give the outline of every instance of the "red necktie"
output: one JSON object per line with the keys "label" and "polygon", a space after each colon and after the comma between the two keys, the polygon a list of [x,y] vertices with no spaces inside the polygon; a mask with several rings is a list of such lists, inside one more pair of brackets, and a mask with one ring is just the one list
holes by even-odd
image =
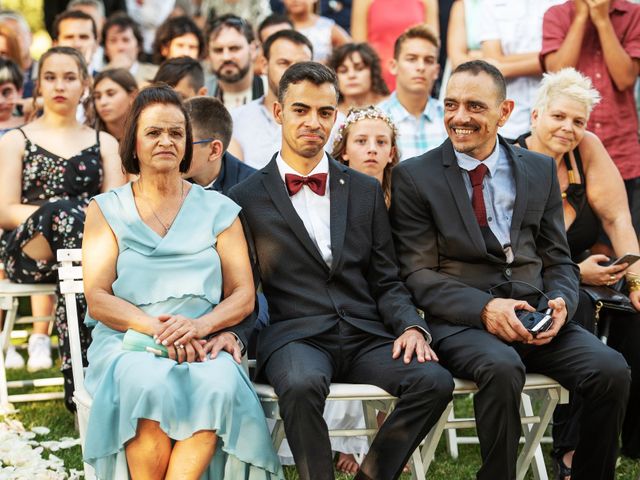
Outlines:
{"label": "red necktie", "polygon": [[293,174],[285,174],[285,182],[289,195],[292,196],[299,192],[303,185],[307,185],[314,193],[320,196],[324,196],[326,188],[327,173],[320,173],[305,177]]}
{"label": "red necktie", "polygon": [[469,176],[472,186],[472,206],[476,217],[480,227],[484,227],[488,226],[485,204],[483,194],[483,180],[488,170],[487,166],[482,163],[473,170],[468,171]]}

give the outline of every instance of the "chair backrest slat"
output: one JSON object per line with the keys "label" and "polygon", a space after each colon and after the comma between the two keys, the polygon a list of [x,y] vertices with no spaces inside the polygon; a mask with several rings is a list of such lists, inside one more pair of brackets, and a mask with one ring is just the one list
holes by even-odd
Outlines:
{"label": "chair backrest slat", "polygon": [[69,261],[73,261],[80,262],[82,259],[82,249],[61,249],[57,251],[57,260],[60,262]]}
{"label": "chair backrest slat", "polygon": [[82,258],[82,254],[81,249],[62,249],[57,251],[57,257],[60,264],[59,270],[60,284],[60,290],[65,299],[71,358],[72,370],[74,382],[74,387],[76,391],[85,391],[84,384],[84,374],[82,358],[82,350],[80,338],[79,322],[85,320],[78,318],[76,299],[76,295],[83,293],[82,271],[82,267],[73,265],[74,262],[80,262]]}
{"label": "chair backrest slat", "polygon": [[[82,271],[82,266],[61,266],[58,270],[58,275],[60,280],[74,280],[83,278]],[[65,260],[63,263],[64,264],[68,263]]]}
{"label": "chair backrest slat", "polygon": [[64,280],[60,282],[60,290],[62,294],[79,294],[83,293],[83,284],[82,280]]}

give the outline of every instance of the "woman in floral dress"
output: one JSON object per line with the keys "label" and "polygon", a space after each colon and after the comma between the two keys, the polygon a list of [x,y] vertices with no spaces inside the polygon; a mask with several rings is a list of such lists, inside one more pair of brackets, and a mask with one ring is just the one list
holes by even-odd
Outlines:
{"label": "woman in floral dress", "polygon": [[[0,242],[0,256],[9,279],[18,283],[57,283],[55,252],[62,248],[77,248],[81,247],[85,208],[94,195],[125,183],[115,139],[104,132],[99,132],[76,121],[76,112],[82,98],[88,94],[91,80],[84,59],[75,49],[64,47],[53,47],[41,57],[35,97],[40,96],[43,101],[43,114],[30,124],[7,133],[0,139],[0,150],[3,154],[0,164],[0,228],[4,229]],[[69,408],[74,409],[71,400],[72,381],[64,302],[59,295],[55,313],[65,385],[65,397]],[[29,341],[30,368],[50,366],[50,343],[47,323],[36,323]],[[51,298],[32,299],[33,315],[49,315],[52,309]],[[85,330],[82,336],[86,348],[91,338]],[[84,299],[79,302],[80,313],[84,314]]]}

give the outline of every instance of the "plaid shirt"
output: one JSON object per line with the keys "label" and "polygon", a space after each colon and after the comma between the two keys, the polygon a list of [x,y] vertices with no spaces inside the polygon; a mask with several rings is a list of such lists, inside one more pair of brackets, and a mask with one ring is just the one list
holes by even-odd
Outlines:
{"label": "plaid shirt", "polygon": [[448,137],[444,124],[444,112],[443,105],[436,98],[429,98],[424,110],[417,118],[411,114],[402,106],[395,92],[387,99],[377,106],[391,117],[398,130],[398,137],[397,141],[400,153],[400,161],[420,155],[438,146]]}

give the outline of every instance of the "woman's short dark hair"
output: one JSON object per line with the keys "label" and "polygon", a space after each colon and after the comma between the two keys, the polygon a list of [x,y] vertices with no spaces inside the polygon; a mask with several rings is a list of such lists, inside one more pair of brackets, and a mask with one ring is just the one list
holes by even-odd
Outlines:
{"label": "woman's short dark hair", "polygon": [[169,18],[158,27],[152,48],[153,62],[159,64],[167,58],[161,53],[164,47],[168,47],[173,39],[190,33],[196,36],[199,44],[198,49],[198,59],[202,58],[205,50],[205,40],[201,30],[192,19],[186,16],[180,16]]}
{"label": "woman's short dark hair", "polygon": [[140,174],[140,168],[139,161],[136,151],[138,123],[141,113],[148,107],[155,104],[173,105],[179,108],[183,115],[185,120],[186,139],[185,154],[179,166],[179,171],[183,173],[187,172],[191,166],[193,147],[193,141],[191,121],[179,96],[172,88],[167,85],[150,85],[139,92],[133,103],[125,125],[125,132],[120,144],[120,154],[125,172],[132,174]]}
{"label": "woman's short dark hair", "polygon": [[371,46],[367,43],[348,43],[336,48],[328,61],[328,66],[335,71],[344,63],[346,58],[353,60],[353,55],[358,52],[365,66],[369,67],[371,74],[371,92],[384,96],[389,95],[389,90],[382,76],[382,71],[379,56]]}
{"label": "woman's short dark hair", "polygon": [[[144,59],[144,42],[142,33],[139,24],[132,18],[124,12],[116,12],[108,18],[102,31],[102,36],[101,43],[104,47],[106,44],[107,33],[114,28],[119,32],[124,32],[130,28],[138,45],[138,60],[140,61]],[[107,61],[112,60],[107,57],[106,48],[105,50],[104,57]]]}

